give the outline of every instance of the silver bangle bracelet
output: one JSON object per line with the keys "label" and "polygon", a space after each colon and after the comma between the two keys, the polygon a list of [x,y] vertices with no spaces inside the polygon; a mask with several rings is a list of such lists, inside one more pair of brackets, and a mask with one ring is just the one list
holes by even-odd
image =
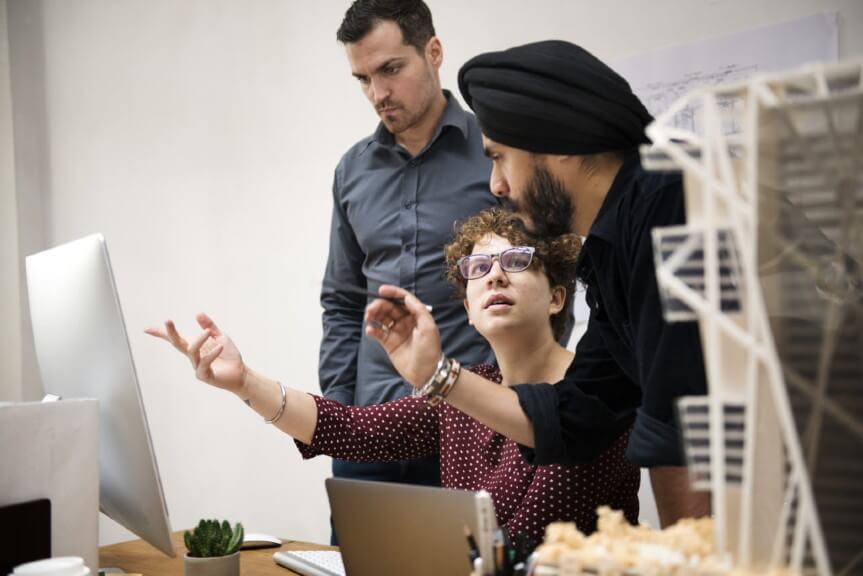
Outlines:
{"label": "silver bangle bracelet", "polygon": [[287,392],[285,387],[280,381],[276,383],[279,385],[281,393],[281,405],[278,411],[272,418],[263,420],[267,424],[273,424],[277,422],[282,416],[285,410],[286,406],[286,398]]}

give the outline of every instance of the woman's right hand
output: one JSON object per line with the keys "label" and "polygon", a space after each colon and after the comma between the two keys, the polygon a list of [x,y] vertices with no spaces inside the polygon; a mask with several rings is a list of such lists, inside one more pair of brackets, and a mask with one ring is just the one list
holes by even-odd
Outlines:
{"label": "woman's right hand", "polygon": [[404,299],[404,304],[397,304],[385,299],[374,300],[365,310],[366,334],[373,337],[383,346],[393,364],[403,378],[417,388],[425,384],[432,376],[442,353],[439,332],[433,317],[422,302],[409,292],[399,287],[384,284],[378,291],[381,296]]}
{"label": "woman's right hand", "polygon": [[230,338],[220,330],[208,315],[201,313],[196,318],[199,325],[204,331],[191,344],[179,333],[171,319],[165,322],[164,328],[148,328],[144,331],[150,335],[165,340],[190,360],[198,379],[209,384],[229,391],[245,399],[244,391],[247,368],[238,349]]}

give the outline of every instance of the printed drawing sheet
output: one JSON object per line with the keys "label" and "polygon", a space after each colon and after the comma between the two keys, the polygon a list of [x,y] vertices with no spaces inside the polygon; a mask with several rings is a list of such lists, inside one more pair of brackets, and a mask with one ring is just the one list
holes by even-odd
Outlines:
{"label": "printed drawing sheet", "polygon": [[[613,68],[625,78],[653,116],[657,116],[680,98],[699,86],[712,86],[727,82],[745,80],[756,74],[777,72],[800,67],[810,63],[835,61],[838,57],[838,15],[833,11],[721,37],[708,39],[692,44],[668,48],[633,56],[617,63]],[[698,111],[688,107],[676,115],[674,125],[678,128],[700,132]],[[730,133],[737,132],[737,127],[728,124],[725,129]]]}
{"label": "printed drawing sheet", "polygon": [[[733,34],[639,54],[612,64],[613,68],[625,78],[653,116],[665,111],[670,105],[692,90],[702,86],[713,86],[725,82],[746,80],[756,74],[777,72],[800,67],[808,63],[836,61],[838,57],[838,16],[836,12],[829,12]],[[569,348],[572,349],[586,328],[590,310],[585,303],[583,287],[579,286],[575,300],[575,327]],[[688,106],[675,116],[674,126],[699,133],[699,110]],[[723,114],[726,133],[734,133],[739,130],[733,123],[733,114]],[[724,107],[736,106],[735,102],[728,100],[719,104]]]}

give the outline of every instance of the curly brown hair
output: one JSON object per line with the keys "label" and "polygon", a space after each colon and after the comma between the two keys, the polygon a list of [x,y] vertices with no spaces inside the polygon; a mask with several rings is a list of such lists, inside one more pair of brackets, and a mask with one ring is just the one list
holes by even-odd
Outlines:
{"label": "curly brown hair", "polygon": [[467,282],[459,273],[458,262],[461,257],[471,254],[475,244],[491,233],[505,238],[514,246],[531,246],[535,248],[534,258],[531,267],[538,267],[548,276],[550,287],[563,286],[567,292],[563,309],[549,319],[555,339],[560,339],[564,334],[572,305],[576,276],[576,264],[581,248],[581,240],[577,235],[569,233],[549,238],[540,238],[531,232],[522,218],[510,210],[502,208],[489,208],[462,222],[456,224],[453,240],[445,246],[446,270],[446,278],[455,288],[459,298],[465,298]]}

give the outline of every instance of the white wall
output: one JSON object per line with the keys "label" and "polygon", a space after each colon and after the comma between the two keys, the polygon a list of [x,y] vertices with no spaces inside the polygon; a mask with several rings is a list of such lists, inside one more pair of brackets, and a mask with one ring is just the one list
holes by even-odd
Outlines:
{"label": "white wall", "polygon": [[21,342],[21,313],[18,266],[18,228],[17,205],[15,193],[11,80],[10,76],[6,2],[2,0],[0,4],[0,272],[0,316],[3,320],[0,324],[0,399],[21,400],[22,363]]}
{"label": "white wall", "polygon": [[[248,529],[323,542],[330,534],[322,479],[328,475],[328,459],[302,464],[290,440],[267,426],[235,399],[196,382],[184,359],[142,333],[144,327],[171,317],[190,332],[194,313],[205,309],[235,338],[249,364],[296,387],[316,392],[320,316],[318,293],[326,256],[332,170],[344,149],[374,128],[375,118],[351,76],[334,33],[350,1],[304,2],[285,0],[8,0],[13,65],[22,61],[19,83],[42,88],[40,98],[15,99],[16,155],[26,153],[27,167],[18,177],[18,202],[35,207],[21,215],[21,229],[42,231],[48,245],[100,230],[108,240],[174,527],[187,528],[203,515],[242,520]],[[827,10],[840,11],[840,56],[863,55],[863,4],[857,0],[684,0],[582,2],[545,0],[429,0],[445,48],[444,85],[454,88],[459,63],[479,52],[552,36],[573,40],[610,62],[641,51],[738,31]],[[29,155],[39,147],[18,140],[18,106],[38,114],[26,127],[45,125],[33,138],[45,145],[35,160]],[[123,539],[123,532],[107,522],[103,525],[103,543]]]}

